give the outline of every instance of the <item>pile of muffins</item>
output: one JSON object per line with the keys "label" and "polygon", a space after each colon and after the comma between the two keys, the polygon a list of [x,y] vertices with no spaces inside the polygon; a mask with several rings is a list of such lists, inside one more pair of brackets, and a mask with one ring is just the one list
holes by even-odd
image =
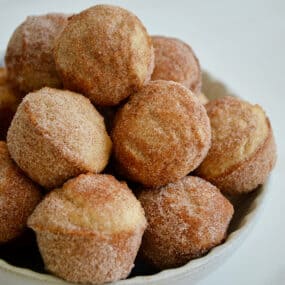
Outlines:
{"label": "pile of muffins", "polygon": [[127,278],[133,268],[136,257],[160,270],[180,266],[204,254],[225,240],[234,209],[228,198],[252,192],[266,180],[275,163],[276,149],[270,122],[261,107],[233,97],[225,97],[210,101],[201,93],[202,80],[199,62],[190,46],[178,39],[159,36],[149,36],[141,21],[129,11],[115,6],[97,5],[75,15],[53,14],[28,17],[14,32],[9,42],[5,58],[5,65],[0,72],[0,152],[0,243],[4,244],[20,238],[27,226],[35,231],[39,248],[47,271],[68,281],[89,284],[99,284]]}

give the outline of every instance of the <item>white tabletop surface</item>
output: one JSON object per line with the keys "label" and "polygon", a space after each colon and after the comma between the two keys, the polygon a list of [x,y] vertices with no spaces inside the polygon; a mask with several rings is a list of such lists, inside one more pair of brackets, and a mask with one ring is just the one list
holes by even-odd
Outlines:
{"label": "white tabletop surface", "polygon": [[285,82],[285,0],[260,0],[186,1],[143,1],[139,0],[125,1],[92,1],[48,0],[44,1],[30,0],[0,0],[0,50],[4,50],[11,34],[17,25],[24,20],[27,15],[44,13],[52,11],[71,12],[76,12],[98,3],[109,3],[119,5],[131,10],[139,16],[151,34],[158,34],[178,37],[189,43],[194,49],[200,60],[202,67],[207,70],[226,83],[236,93],[249,101],[263,106],[271,120],[278,146],[278,161],[271,179],[271,192],[259,221],[250,235],[239,249],[217,270],[203,279],[198,285],[221,285],[225,284],[238,285],[280,285],[285,284],[285,228],[282,216],[282,207],[285,212],[285,191],[283,183],[285,184],[285,136],[283,130],[285,123],[285,94],[283,84]]}

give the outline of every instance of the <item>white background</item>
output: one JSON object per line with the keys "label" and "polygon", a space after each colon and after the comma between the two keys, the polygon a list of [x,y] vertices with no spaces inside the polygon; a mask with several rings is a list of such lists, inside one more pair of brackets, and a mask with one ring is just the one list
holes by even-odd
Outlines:
{"label": "white background", "polygon": [[[131,10],[140,17],[151,34],[158,34],[178,37],[189,43],[199,57],[202,67],[226,83],[237,94],[251,102],[261,104],[267,112],[271,120],[278,146],[278,161],[271,180],[270,191],[264,210],[257,224],[251,234],[235,253],[215,272],[204,278],[198,285],[221,285],[225,284],[238,285],[248,284],[255,285],[285,285],[285,228],[282,215],[285,217],[285,191],[284,187],[285,165],[285,136],[283,131],[285,123],[285,94],[284,90],[285,78],[285,0],[272,0],[206,1],[154,1],[130,0],[132,1],[99,1],[102,3],[110,3],[119,5]],[[44,13],[52,11],[75,12],[100,2],[94,1],[48,0],[44,1],[32,0],[0,0],[0,50],[4,50],[11,34],[17,25],[24,20],[27,15]]]}

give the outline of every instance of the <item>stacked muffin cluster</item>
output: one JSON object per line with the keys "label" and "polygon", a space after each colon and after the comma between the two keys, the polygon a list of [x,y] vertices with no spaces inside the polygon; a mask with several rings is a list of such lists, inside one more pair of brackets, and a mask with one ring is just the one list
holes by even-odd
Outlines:
{"label": "stacked muffin cluster", "polygon": [[202,80],[199,62],[192,49],[180,40],[158,36],[149,36],[144,26],[136,16],[122,8],[106,5],[97,5],[75,15],[52,14],[30,17],[16,29],[10,40],[5,57],[6,68],[1,69],[0,80],[1,138],[5,138],[8,125],[7,142],[0,142],[0,243],[8,242],[20,236],[27,225],[35,231],[40,252],[48,271],[68,281],[83,283],[99,284],[126,278],[132,269],[136,256],[158,269],[176,267],[204,254],[225,240],[234,209],[224,194],[235,196],[253,191],[259,185],[264,183],[276,161],[276,150],[270,122],[260,107],[232,97],[225,97],[209,102],[201,92]]}

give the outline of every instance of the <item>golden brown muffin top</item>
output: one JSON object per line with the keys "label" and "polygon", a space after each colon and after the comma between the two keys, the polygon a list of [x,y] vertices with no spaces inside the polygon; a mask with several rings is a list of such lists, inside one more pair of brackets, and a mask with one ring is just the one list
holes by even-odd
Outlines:
{"label": "golden brown muffin top", "polygon": [[229,201],[220,193],[219,189],[208,182],[198,177],[191,176],[187,176],[174,183],[171,183],[158,189],[148,188],[143,190],[138,197],[144,208],[149,225],[146,230],[143,240],[142,248],[143,254],[152,264],[159,268],[165,268],[179,266],[209,250],[209,249],[223,241],[226,236],[228,226],[234,211],[233,207]]}
{"label": "golden brown muffin top", "polygon": [[[35,193],[35,197],[38,198],[40,197],[40,193],[30,179],[24,176],[24,175],[11,158],[8,151],[6,143],[4,141],[0,141],[0,190],[1,198],[2,200],[6,192],[11,195],[11,199],[19,195],[12,196],[16,194],[12,192],[19,192],[21,195],[22,190],[22,199],[25,199],[27,192],[31,191]],[[12,188],[13,190],[10,194],[9,192]]]}
{"label": "golden brown muffin top", "polygon": [[[68,157],[72,161],[80,161],[80,163],[89,166],[94,164],[98,167],[98,158],[97,153],[101,150],[109,156],[111,148],[111,141],[108,136],[105,127],[103,118],[86,97],[73,92],[54,89],[47,87],[33,93],[29,93],[22,101],[15,116],[16,120],[20,116],[27,116],[30,122],[38,132],[48,140],[62,152],[64,156]],[[19,148],[26,147],[23,145],[18,145]],[[12,131],[17,133],[17,130]]]}
{"label": "golden brown muffin top", "polygon": [[146,29],[138,18],[130,12],[122,8],[109,5],[96,5],[70,18],[67,26],[62,34],[56,42],[54,55],[58,71],[61,75],[66,88],[77,91],[86,95],[97,105],[115,105],[142,86],[145,81],[149,80],[153,67],[153,50],[151,40],[147,33]]}
{"label": "golden brown muffin top", "polygon": [[0,214],[0,243],[8,241],[18,236],[26,226],[27,219],[41,198],[41,194],[37,186],[23,174],[17,166],[12,160],[9,155],[6,143],[4,141],[0,141],[0,203],[1,207]]}
{"label": "golden brown muffin top", "polygon": [[186,175],[191,171],[196,168],[205,156],[210,146],[210,141],[211,137],[209,120],[205,109],[196,96],[192,94],[190,90],[175,82],[159,80],[157,81],[152,81],[144,86],[138,93],[134,94],[131,98],[118,113],[115,120],[115,125],[112,133],[112,137],[114,145],[114,154],[124,174],[136,181],[148,186],[160,186],[176,180]]}
{"label": "golden brown muffin top", "polygon": [[165,80],[174,81],[182,84],[189,89],[198,95],[200,93],[202,82],[202,77],[200,65],[198,59],[194,53],[191,47],[182,41],[178,39],[160,36],[152,36],[152,40],[155,51],[155,67],[152,76],[152,80]]}
{"label": "golden brown muffin top", "polygon": [[65,183],[62,188],[55,190],[48,194],[29,219],[29,226],[36,231],[48,231],[56,233],[77,234],[101,234],[99,233],[113,234],[131,231],[146,226],[146,221],[144,216],[144,212],[139,202],[128,187],[126,183],[117,181],[113,176],[102,174],[90,174],[83,174]]}
{"label": "golden brown muffin top", "polygon": [[56,70],[53,54],[54,40],[60,34],[67,23],[67,15],[56,13],[52,13],[50,14],[35,16],[29,16],[14,32],[8,44],[5,59],[9,80],[14,87],[25,94],[46,86],[60,88],[62,84]]}
{"label": "golden brown muffin top", "polygon": [[207,177],[207,176],[214,177],[218,176],[229,170],[233,166],[251,157],[259,147],[263,144],[267,137],[269,132],[269,125],[265,114],[261,107],[257,105],[253,105],[237,98],[228,96],[209,102],[206,106],[207,112],[210,119],[212,131],[212,145],[206,158],[200,166],[198,171]]}

